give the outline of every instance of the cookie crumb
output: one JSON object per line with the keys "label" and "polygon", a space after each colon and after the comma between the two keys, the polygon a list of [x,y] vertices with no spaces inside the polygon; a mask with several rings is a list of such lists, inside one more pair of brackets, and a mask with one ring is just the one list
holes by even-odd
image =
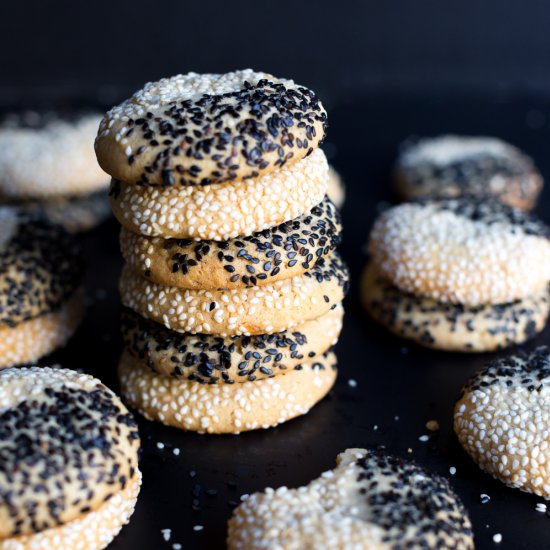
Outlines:
{"label": "cookie crumb", "polygon": [[430,421],[426,422],[425,426],[428,430],[433,432],[438,431],[440,430],[440,426],[437,420],[428,420]]}

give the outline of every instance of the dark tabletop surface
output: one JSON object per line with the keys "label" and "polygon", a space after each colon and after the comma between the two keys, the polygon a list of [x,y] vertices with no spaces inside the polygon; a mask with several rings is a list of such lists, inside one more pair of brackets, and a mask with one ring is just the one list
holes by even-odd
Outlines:
{"label": "dark tabletop surface", "polygon": [[[202,435],[186,433],[138,418],[143,450],[141,465],[144,481],[134,516],[111,546],[112,550],[169,548],[179,542],[184,550],[224,548],[227,519],[242,494],[285,485],[292,487],[303,485],[334,465],[336,455],[348,447],[369,447],[383,445],[392,453],[411,458],[429,470],[447,476],[468,509],[474,528],[477,549],[494,548],[493,535],[501,532],[503,539],[498,548],[531,549],[550,548],[550,517],[534,510],[541,498],[510,489],[480,471],[459,446],[452,432],[452,407],[462,385],[491,355],[461,355],[425,350],[391,336],[367,318],[359,304],[357,283],[365,258],[362,251],[371,223],[384,202],[393,200],[387,180],[398,142],[411,134],[432,135],[447,132],[494,135],[507,140],[531,153],[546,178],[550,180],[550,119],[550,102],[537,99],[511,100],[505,97],[488,100],[440,97],[424,98],[383,97],[345,101],[331,107],[327,155],[346,180],[348,194],[343,213],[345,229],[342,253],[352,269],[352,287],[347,299],[344,329],[337,350],[340,370],[337,382],[329,396],[305,416],[276,428],[233,436]],[[90,372],[117,391],[115,370],[122,343],[118,331],[119,301],[115,284],[121,265],[117,239],[118,225],[112,220],[82,238],[88,264],[89,310],[86,320],[68,347],[44,361]],[[418,438],[428,432],[424,423],[435,418],[442,428],[425,443]],[[550,223],[550,192],[544,191],[539,209],[540,216]],[[549,330],[527,346],[550,342]],[[162,529],[172,529],[170,542],[163,541]],[[480,503],[481,492],[492,497],[488,504]]]}

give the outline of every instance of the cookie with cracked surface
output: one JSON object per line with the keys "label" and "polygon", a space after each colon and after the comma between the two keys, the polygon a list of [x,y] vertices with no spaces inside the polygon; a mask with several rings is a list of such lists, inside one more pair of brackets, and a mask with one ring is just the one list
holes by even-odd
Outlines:
{"label": "cookie with cracked surface", "polygon": [[381,274],[375,265],[371,263],[365,268],[362,279],[362,300],[366,309],[374,319],[393,333],[427,347],[449,351],[472,352],[486,352],[501,349],[525,342],[543,330],[547,320],[550,307],[550,293],[548,289],[544,289],[533,295],[508,304],[491,304],[476,306],[465,306],[460,304],[442,303],[429,298],[420,297],[401,291]]}
{"label": "cookie with cracked surface", "polygon": [[313,207],[307,214],[248,236],[221,241],[195,241],[188,239],[168,239],[138,235],[122,227],[120,238],[120,246],[125,262],[145,278],[159,284],[183,288],[212,290],[260,286],[301,274],[312,268],[319,259],[329,257],[341,241],[341,219],[334,206],[326,196],[321,203]]}
{"label": "cookie with cracked surface", "polygon": [[369,251],[383,275],[403,291],[430,298],[440,302],[458,303],[471,306],[507,303],[536,294],[547,286],[550,280],[550,230],[546,225],[528,214],[495,201],[487,202],[471,196],[457,199],[430,200],[400,205],[384,212],[375,223],[369,239]]}
{"label": "cookie with cracked surface", "polygon": [[135,420],[115,394],[93,377],[68,370],[43,367],[7,369],[0,373],[0,437],[4,443],[0,449],[2,486],[7,488],[0,503],[0,548],[81,548],[88,550],[105,548],[128,520],[134,508],[141,479],[138,467],[139,436]]}
{"label": "cookie with cracked surface", "polygon": [[455,406],[454,417],[454,429],[460,443],[480,468],[509,486],[550,499],[550,451],[548,435],[550,420],[550,349],[544,345],[530,352],[520,352],[493,360],[467,382]]}
{"label": "cookie with cracked surface", "polygon": [[475,195],[489,200],[495,199],[514,207],[526,210],[534,208],[543,186],[543,180],[531,158],[512,145],[493,137],[444,135],[438,137],[407,141],[402,145],[395,169],[395,185],[398,195],[405,201],[426,197],[456,197],[464,195]]}
{"label": "cookie with cracked surface", "polygon": [[142,361],[154,372],[206,384],[221,383],[242,383],[270,377],[287,371],[305,361],[311,361],[335,345],[342,327],[344,308],[340,305],[320,317],[300,324],[293,329],[278,333],[247,336],[222,337],[215,335],[180,333],[170,330],[158,323],[145,319],[127,308],[123,310],[121,327],[125,348],[130,355]]}
{"label": "cookie with cracked surface", "polygon": [[206,186],[180,186],[156,187],[135,185],[113,180],[110,190],[111,205],[115,216],[121,224],[129,230],[142,235],[201,240],[216,240],[221,241],[236,237],[249,235],[303,215],[324,199],[328,184],[328,165],[323,150],[317,149],[310,155],[290,165],[286,165],[275,171],[252,178],[232,182],[213,184]]}
{"label": "cookie with cracked surface", "polygon": [[306,486],[296,489],[281,487],[249,495],[234,511],[229,523],[227,544],[230,550],[255,550],[273,548],[295,549],[332,548],[336,549],[387,550],[398,548],[410,548],[470,550],[474,548],[472,527],[466,509],[445,479],[424,470],[414,464],[387,454],[382,450],[349,449],[338,455],[336,469],[325,472]]}
{"label": "cookie with cracked surface", "polygon": [[203,74],[189,73],[148,83],[128,100],[110,110],[102,119],[95,145],[98,160],[103,169],[117,179],[133,184],[173,186],[202,186],[259,177],[305,157],[318,146],[324,137],[326,124],[326,113],[321,103],[312,91],[289,80],[276,78],[269,74],[247,69],[223,74]]}
{"label": "cookie with cracked surface", "polygon": [[94,153],[93,143],[101,118],[99,114],[83,113],[68,117],[61,113],[28,111],[20,113],[14,113],[4,119],[0,126],[0,199],[5,200],[43,199],[55,197],[86,194],[108,188],[109,177],[98,165]]}
{"label": "cookie with cracked surface", "polygon": [[185,430],[216,434],[229,433],[236,434],[247,431],[272,427],[306,413],[327,394],[333,385],[337,374],[335,354],[329,353],[310,363],[298,365],[287,371],[272,377],[238,384],[205,384],[155,373],[142,362],[134,358],[125,351],[121,358],[118,370],[121,392],[126,401],[147,418]]}
{"label": "cookie with cracked surface", "polygon": [[320,260],[311,270],[293,278],[277,281],[268,285],[226,290],[191,290],[165,286],[150,282],[140,276],[126,265],[123,269],[119,284],[122,303],[142,316],[162,324],[168,328],[179,332],[213,334],[222,336],[268,334],[294,328],[305,321],[319,317],[341,302],[348,290],[349,276],[347,268],[335,252],[330,258]]}

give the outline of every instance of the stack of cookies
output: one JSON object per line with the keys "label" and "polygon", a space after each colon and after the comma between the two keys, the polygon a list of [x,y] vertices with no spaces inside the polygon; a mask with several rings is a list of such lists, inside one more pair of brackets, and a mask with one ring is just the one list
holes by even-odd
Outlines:
{"label": "stack of cookies", "polygon": [[149,418],[184,429],[214,433],[232,433],[273,426],[306,412],[330,390],[336,378],[335,356],[330,350],[341,330],[343,312],[341,303],[348,286],[348,272],[338,255],[333,253],[340,240],[341,222],[334,206],[326,196],[329,166],[319,146],[324,137],[327,113],[313,92],[288,80],[246,70],[221,75],[188,73],[149,84],[105,115],[95,144],[100,166],[113,177],[110,204],[123,227],[120,242],[125,265],[119,284],[124,309],[122,327],[125,348],[118,368],[122,392],[128,402]]}

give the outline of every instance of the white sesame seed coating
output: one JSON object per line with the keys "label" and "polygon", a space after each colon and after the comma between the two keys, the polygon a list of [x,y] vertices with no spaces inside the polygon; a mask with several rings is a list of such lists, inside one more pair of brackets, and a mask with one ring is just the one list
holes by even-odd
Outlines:
{"label": "white sesame seed coating", "polygon": [[287,165],[276,171],[254,178],[225,183],[202,186],[181,186],[155,187],[113,182],[111,189],[111,204],[116,217],[122,225],[131,231],[148,236],[154,236],[198,239],[225,240],[233,237],[245,236],[303,215],[321,202],[326,193],[328,184],[328,165],[323,150],[317,149],[311,155],[291,165]]}
{"label": "white sesame seed coating", "polygon": [[189,290],[159,285],[148,281],[125,266],[122,273],[119,285],[122,303],[144,317],[163,324],[168,328],[180,332],[214,334],[222,336],[274,333],[291,328],[305,321],[319,317],[342,300],[348,285],[348,272],[336,252],[326,262],[322,261],[310,271],[298,276],[259,287],[225,290]]}
{"label": "white sesame seed coating", "polygon": [[98,509],[87,513],[74,520],[60,526],[52,528],[30,535],[24,535],[0,540],[0,550],[100,550],[106,548],[128,522],[133,513],[140,489],[142,476],[137,469],[135,475],[125,488],[116,493]]}
{"label": "white sesame seed coating", "polygon": [[385,276],[403,291],[440,301],[471,305],[507,303],[533,294],[545,287],[550,280],[550,245],[546,227],[516,210],[497,203],[460,199],[445,200],[406,204],[388,210],[376,221],[370,237],[369,248],[375,262]]}
{"label": "white sesame seed coating", "polygon": [[27,127],[10,124],[0,125],[0,196],[11,199],[44,198],[60,195],[77,195],[108,188],[109,178],[98,165],[94,154],[93,143],[101,117],[97,115],[87,115],[75,121],[65,121],[53,116],[40,128]]}
{"label": "white sesame seed coating", "polygon": [[460,443],[480,468],[509,486],[550,499],[550,350],[545,347],[540,347],[530,354],[524,353],[495,360],[469,380],[455,406],[454,427]]}
{"label": "white sesame seed coating", "polygon": [[234,433],[271,427],[307,413],[311,407],[323,398],[333,385],[337,374],[335,356],[331,353],[312,364],[304,364],[300,370],[294,369],[274,377],[240,384],[211,385],[155,374],[145,365],[124,352],[121,358],[118,371],[122,395],[130,405],[140,411],[146,418],[179,428],[204,433]]}
{"label": "white sesame seed coating", "polygon": [[463,506],[446,481],[438,476],[431,475],[415,465],[387,455],[362,449],[349,449],[337,456],[337,468],[324,473],[306,486],[293,489],[282,487],[250,495],[237,507],[229,521],[227,542],[229,550],[264,550],[273,549],[296,550],[321,548],[343,550],[386,550],[402,548],[444,549],[465,550],[474,548],[471,525]]}
{"label": "white sesame seed coating", "polygon": [[84,315],[83,296],[81,291],[77,291],[74,296],[70,298],[56,311],[44,314],[18,324],[14,327],[0,326],[0,368],[32,362],[65,345],[75,332]]}

